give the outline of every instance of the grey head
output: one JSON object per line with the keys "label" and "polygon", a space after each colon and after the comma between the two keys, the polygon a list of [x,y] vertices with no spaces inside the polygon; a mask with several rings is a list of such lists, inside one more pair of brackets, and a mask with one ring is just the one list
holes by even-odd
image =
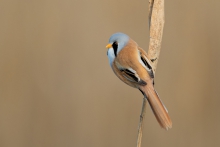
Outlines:
{"label": "grey head", "polygon": [[107,53],[109,60],[110,65],[112,65],[112,63],[119,52],[126,46],[130,39],[129,36],[123,33],[118,32],[118,33],[113,34],[110,38],[109,40],[109,44],[107,46],[108,50]]}
{"label": "grey head", "polygon": [[117,54],[122,48],[123,50],[124,46],[126,46],[130,38],[129,37],[129,36],[123,33],[122,33],[119,32],[114,34],[110,37],[109,42],[110,44],[114,45],[114,43],[117,43],[118,47],[117,48]]}

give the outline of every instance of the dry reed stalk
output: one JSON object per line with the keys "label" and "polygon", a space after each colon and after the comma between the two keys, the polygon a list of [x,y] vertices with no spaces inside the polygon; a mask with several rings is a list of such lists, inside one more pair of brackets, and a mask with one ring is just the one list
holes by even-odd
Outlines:
{"label": "dry reed stalk", "polygon": [[[149,17],[148,17],[150,32],[150,39],[148,53],[148,57],[152,62],[152,64],[154,72],[156,72],[156,69],[159,57],[161,47],[163,31],[164,23],[164,0],[149,0]],[[141,147],[142,133],[143,129],[143,125],[144,115],[146,107],[147,100],[144,96],[143,100],[142,109],[141,111],[139,124],[138,131],[137,143],[137,147]]]}

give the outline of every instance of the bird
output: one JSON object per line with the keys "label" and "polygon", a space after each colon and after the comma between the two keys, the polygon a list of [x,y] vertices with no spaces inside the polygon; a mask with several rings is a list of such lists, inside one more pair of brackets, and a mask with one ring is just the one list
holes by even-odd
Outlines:
{"label": "bird", "polygon": [[158,122],[161,127],[167,130],[172,127],[172,122],[169,115],[168,116],[168,111],[154,88],[154,76],[155,74],[152,66],[152,62],[148,57],[147,53],[141,48],[138,45],[138,44],[127,35],[123,33],[119,32],[118,32],[114,34],[109,38],[109,41],[106,47],[107,49],[107,54],[110,66],[117,77],[126,84],[134,88],[138,88],[147,100]]}

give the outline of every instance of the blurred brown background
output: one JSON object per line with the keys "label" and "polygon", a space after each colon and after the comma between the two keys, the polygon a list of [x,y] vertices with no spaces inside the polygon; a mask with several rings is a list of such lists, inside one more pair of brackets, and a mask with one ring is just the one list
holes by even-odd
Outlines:
{"label": "blurred brown background", "polygon": [[[119,31],[127,34],[146,50],[148,49],[148,0],[115,0],[105,1],[101,0],[87,1],[65,0],[61,1],[45,0],[32,1],[22,0],[0,0],[0,7],[0,143],[0,147],[124,147],[134,147],[136,143],[137,131],[142,102],[142,96],[140,92],[124,84],[114,75],[109,66],[105,47],[111,34]],[[203,0],[185,1],[181,0],[171,1],[166,0],[165,5],[165,25],[161,53],[156,76],[156,88],[168,109],[173,122],[173,129],[166,131],[160,128],[149,107],[147,109],[143,135],[143,146],[186,147],[220,147],[220,141],[220,97],[220,64],[220,19],[220,1],[207,1]]]}

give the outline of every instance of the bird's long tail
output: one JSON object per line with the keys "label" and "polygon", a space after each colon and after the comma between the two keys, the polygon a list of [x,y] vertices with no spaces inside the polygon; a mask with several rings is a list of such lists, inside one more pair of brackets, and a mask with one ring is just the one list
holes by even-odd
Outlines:
{"label": "bird's long tail", "polygon": [[166,108],[163,104],[158,95],[154,89],[153,86],[148,85],[146,86],[140,88],[140,89],[146,96],[150,106],[158,122],[162,128],[167,129],[172,127],[172,122],[168,114],[168,112]]}

